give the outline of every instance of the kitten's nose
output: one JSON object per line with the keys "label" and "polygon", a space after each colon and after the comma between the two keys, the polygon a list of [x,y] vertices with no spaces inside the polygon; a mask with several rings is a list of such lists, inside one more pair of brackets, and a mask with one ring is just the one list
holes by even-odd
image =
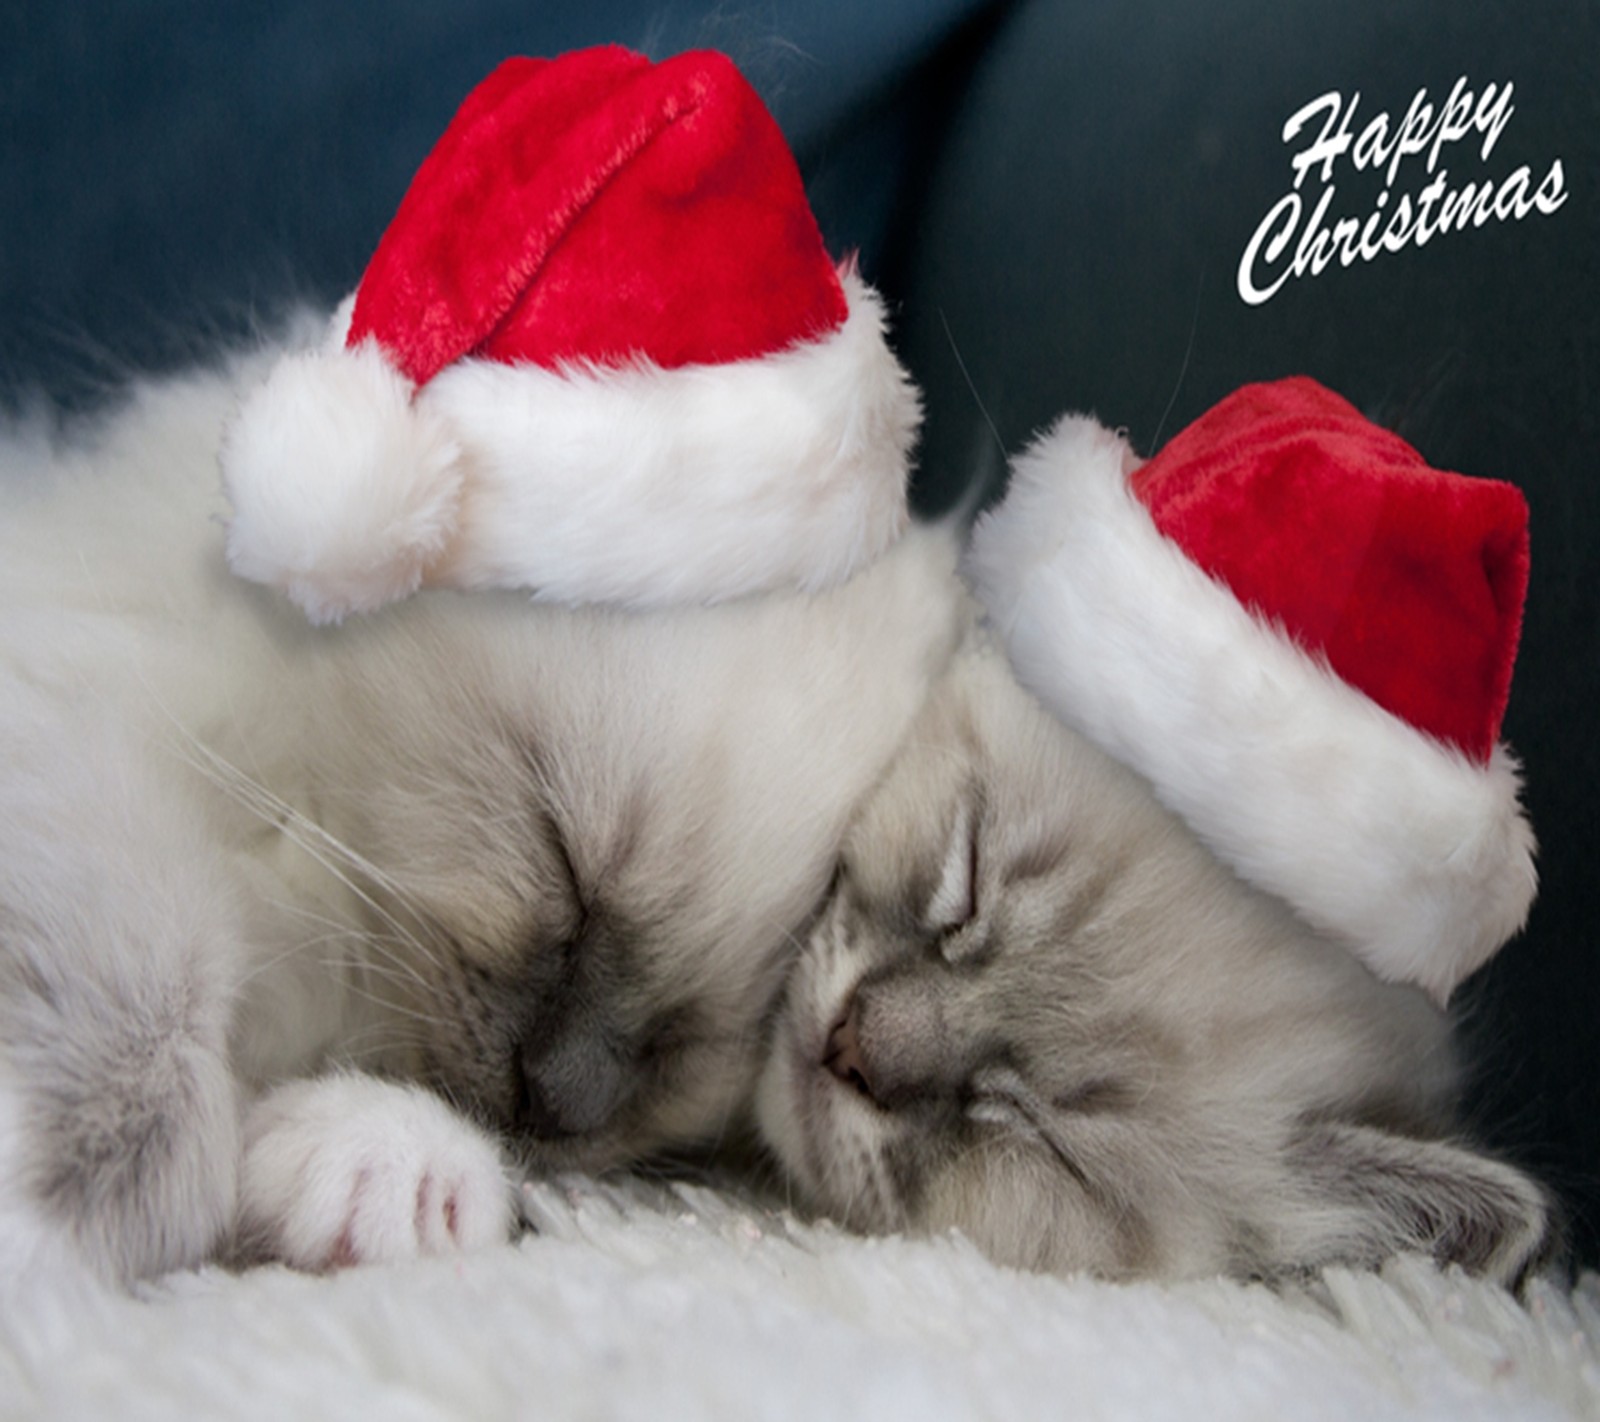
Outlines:
{"label": "kitten's nose", "polygon": [[849,1085],[883,1111],[896,1111],[959,1095],[973,1067],[973,1054],[978,1043],[953,1032],[936,984],[920,968],[871,976],[859,985],[829,1034],[821,1062],[839,1082]]}
{"label": "kitten's nose", "polygon": [[626,1094],[626,1070],[615,1049],[604,1037],[570,1025],[553,1043],[535,1039],[523,1045],[513,1068],[515,1076],[514,1125],[538,1138],[551,1141],[593,1134],[606,1127]]}
{"label": "kitten's nose", "polygon": [[860,1044],[858,1027],[859,1015],[857,998],[853,993],[844,1016],[833,1028],[829,1035],[822,1063],[838,1080],[853,1087],[864,1096],[873,1097]]}

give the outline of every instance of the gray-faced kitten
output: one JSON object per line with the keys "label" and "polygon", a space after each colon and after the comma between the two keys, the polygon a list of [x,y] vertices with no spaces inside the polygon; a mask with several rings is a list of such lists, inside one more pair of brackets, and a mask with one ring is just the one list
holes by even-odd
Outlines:
{"label": "gray-faced kitten", "polygon": [[955,641],[963,617],[948,539],[917,534],[844,589],[652,617],[538,607],[518,595],[427,595],[337,630],[311,630],[295,610],[225,572],[215,464],[219,433],[253,367],[141,387],[112,419],[67,441],[20,431],[4,442],[0,502],[0,1280],[52,1265],[127,1281],[236,1248],[312,1267],[470,1246],[507,1236],[514,1212],[504,1140],[538,1168],[601,1168],[719,1134],[759,1069],[759,1025],[827,884],[847,820],[897,747]]}
{"label": "gray-faced kitten", "polygon": [[977,634],[956,659],[848,836],[831,891],[788,988],[757,1099],[760,1127],[802,1200],[865,1231],[961,1231],[1000,1262],[1109,1276],[1228,1274],[1271,1278],[1335,1262],[1368,1265],[1410,1248],[1513,1282],[1543,1255],[1550,1229],[1546,1196],[1529,1178],[1448,1138],[1458,1075],[1445,1019],[1418,990],[1383,985],[1352,958],[1221,868],[1137,778],[1044,713],[1014,682],[1002,655]]}

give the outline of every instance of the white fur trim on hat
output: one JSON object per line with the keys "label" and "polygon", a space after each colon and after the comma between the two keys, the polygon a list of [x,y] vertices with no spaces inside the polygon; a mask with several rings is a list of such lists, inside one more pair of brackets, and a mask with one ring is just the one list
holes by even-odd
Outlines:
{"label": "white fur trim on hat", "polygon": [[763,357],[711,366],[547,370],[474,359],[459,361],[430,382],[417,401],[457,434],[469,472],[457,537],[429,580],[463,588],[522,586],[547,599],[628,603],[710,602],[782,585],[814,589],[840,581],[884,551],[906,526],[906,470],[920,415],[918,396],[887,345],[881,299],[857,277],[845,274],[849,318],[827,337]]}
{"label": "white fur trim on hat", "polygon": [[712,366],[547,369],[472,358],[456,361],[418,391],[369,342],[346,350],[349,304],[335,317],[326,349],[286,357],[244,405],[225,437],[221,463],[233,513],[228,536],[229,565],[242,576],[283,590],[318,623],[374,608],[423,584],[470,589],[513,586],[545,599],[649,605],[720,600],[780,586],[816,589],[841,581],[883,552],[905,528],[909,457],[921,416],[917,392],[887,346],[882,300],[851,271],[844,272],[849,317],[827,336],[767,356]]}
{"label": "white fur trim on hat", "polygon": [[1348,944],[1381,978],[1418,984],[1440,1001],[1522,926],[1535,893],[1534,836],[1520,809],[1518,769],[1503,746],[1481,767],[1379,707],[1242,605],[1161,535],[1126,483],[1138,460],[1124,439],[1083,416],[1067,416],[1015,461],[1008,496],[975,530],[968,568],[1023,682],[1063,719],[1151,781],[1160,797],[1241,877],[1287,902],[1313,926]]}

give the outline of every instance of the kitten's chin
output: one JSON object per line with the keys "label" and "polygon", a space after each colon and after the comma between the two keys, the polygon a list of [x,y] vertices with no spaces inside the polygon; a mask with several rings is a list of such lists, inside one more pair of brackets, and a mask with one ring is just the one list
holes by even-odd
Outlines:
{"label": "kitten's chin", "polygon": [[566,1174],[598,1175],[636,1163],[639,1157],[636,1151],[623,1149],[619,1143],[591,1137],[575,1137],[568,1139],[545,1139],[522,1132],[507,1135],[517,1163],[531,1176],[544,1177]]}

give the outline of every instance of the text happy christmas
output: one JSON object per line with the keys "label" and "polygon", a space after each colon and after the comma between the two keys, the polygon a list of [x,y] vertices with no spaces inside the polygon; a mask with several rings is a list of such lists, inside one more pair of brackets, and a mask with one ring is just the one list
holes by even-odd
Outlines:
{"label": "text happy christmas", "polygon": [[[1398,123],[1384,110],[1356,128],[1362,95],[1328,91],[1291,114],[1281,132],[1285,145],[1314,134],[1291,154],[1292,188],[1267,211],[1243,251],[1237,274],[1238,295],[1251,306],[1267,302],[1291,279],[1319,275],[1337,260],[1341,268],[1428,243],[1436,236],[1557,211],[1568,198],[1561,160],[1555,159],[1538,183],[1526,164],[1501,177],[1453,178],[1448,164],[1470,163],[1472,151],[1486,164],[1514,114],[1513,83],[1488,84],[1476,94],[1462,76],[1439,106],[1420,88]],[[1384,185],[1370,210],[1352,214],[1340,208],[1339,181],[1349,171],[1380,175]],[[1306,187],[1309,174],[1321,188]]]}

